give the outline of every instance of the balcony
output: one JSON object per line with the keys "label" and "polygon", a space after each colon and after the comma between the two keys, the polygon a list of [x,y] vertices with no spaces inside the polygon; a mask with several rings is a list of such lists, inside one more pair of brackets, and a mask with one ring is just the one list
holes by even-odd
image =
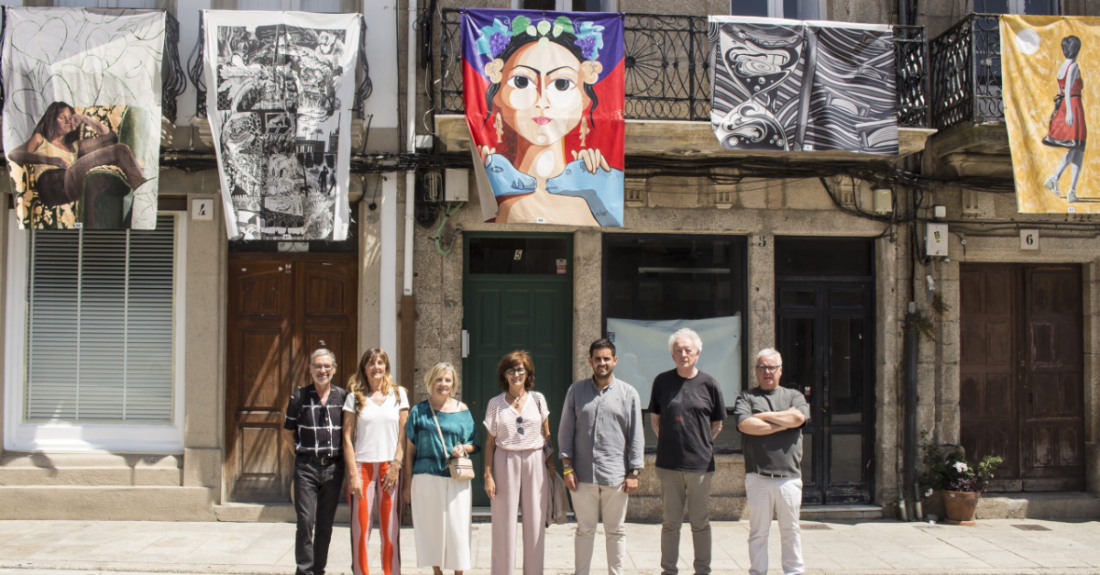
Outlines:
{"label": "balcony", "polygon": [[932,141],[932,155],[943,159],[949,172],[954,175],[986,175],[1011,176],[1011,165],[1002,97],[999,22],[997,14],[971,14],[930,42],[932,126],[939,131]]}
{"label": "balcony", "polygon": [[[624,76],[627,153],[687,155],[719,155],[733,153],[720,147],[711,129],[707,16],[639,14],[624,14],[625,72]],[[923,26],[894,26],[900,155],[906,155],[923,149],[925,139],[932,133],[927,95],[927,51]],[[437,78],[431,93],[436,129],[443,151],[453,152],[469,150],[469,137],[464,118],[461,42],[461,9],[442,9],[440,41],[434,55]],[[850,159],[851,154],[834,152],[815,152],[814,158],[841,153]]]}

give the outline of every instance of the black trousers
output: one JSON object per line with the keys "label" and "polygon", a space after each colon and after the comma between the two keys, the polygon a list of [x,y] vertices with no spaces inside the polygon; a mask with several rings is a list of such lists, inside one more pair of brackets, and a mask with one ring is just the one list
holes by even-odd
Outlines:
{"label": "black trousers", "polygon": [[345,466],[342,459],[327,466],[322,466],[312,462],[308,456],[297,455],[295,465],[295,479],[294,484],[297,519],[296,544],[296,575],[324,575],[335,515],[345,475]]}

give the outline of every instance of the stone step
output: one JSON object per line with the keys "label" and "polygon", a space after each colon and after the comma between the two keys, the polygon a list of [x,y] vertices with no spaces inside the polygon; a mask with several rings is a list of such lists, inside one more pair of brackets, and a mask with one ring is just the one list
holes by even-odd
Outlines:
{"label": "stone step", "polygon": [[101,486],[95,487],[75,486],[0,486],[0,508],[4,519],[37,520],[93,520],[172,521],[215,521],[214,504],[217,493],[214,489],[194,487]]}
{"label": "stone step", "polygon": [[[214,506],[213,510],[218,521],[231,522],[238,522],[277,523],[281,522],[296,523],[296,512],[293,504],[289,503],[229,503]],[[345,503],[340,503],[337,508],[335,520],[336,523],[350,523],[350,509]]]}
{"label": "stone step", "polygon": [[832,520],[871,520],[883,518],[883,507],[875,505],[814,505],[801,507],[800,519],[804,521],[811,521],[826,522]]}
{"label": "stone step", "polygon": [[1100,496],[1086,492],[1058,492],[1036,493],[1020,492],[1022,493],[985,493],[979,501],[977,509],[977,519],[1100,519]]}
{"label": "stone step", "polygon": [[81,453],[53,454],[6,452],[0,459],[0,486],[89,486],[93,487],[126,486],[147,486],[180,487],[182,479],[182,456],[172,455]]}

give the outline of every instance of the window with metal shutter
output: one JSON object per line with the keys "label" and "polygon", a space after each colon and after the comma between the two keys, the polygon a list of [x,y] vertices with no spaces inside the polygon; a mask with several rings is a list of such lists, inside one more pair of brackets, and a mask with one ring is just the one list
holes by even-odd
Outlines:
{"label": "window with metal shutter", "polygon": [[29,303],[25,395],[25,420],[83,423],[172,423],[173,406],[173,315],[175,255],[175,217],[159,216],[156,230],[40,230],[31,232],[28,295]]}

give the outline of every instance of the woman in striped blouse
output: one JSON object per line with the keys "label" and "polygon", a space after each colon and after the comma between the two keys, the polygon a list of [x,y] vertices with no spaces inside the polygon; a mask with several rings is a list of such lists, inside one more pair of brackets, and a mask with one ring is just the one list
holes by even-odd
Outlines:
{"label": "woman in striped blouse", "polygon": [[527,351],[515,351],[504,356],[498,366],[498,384],[503,393],[491,399],[487,406],[484,424],[487,429],[485,465],[485,489],[491,501],[492,519],[492,575],[510,575],[514,572],[517,513],[521,503],[523,511],[523,575],[539,575],[543,574],[545,533],[544,513],[549,491],[549,475],[546,468],[553,466],[549,424],[549,411],[545,396],[531,390],[535,383],[535,368]]}

